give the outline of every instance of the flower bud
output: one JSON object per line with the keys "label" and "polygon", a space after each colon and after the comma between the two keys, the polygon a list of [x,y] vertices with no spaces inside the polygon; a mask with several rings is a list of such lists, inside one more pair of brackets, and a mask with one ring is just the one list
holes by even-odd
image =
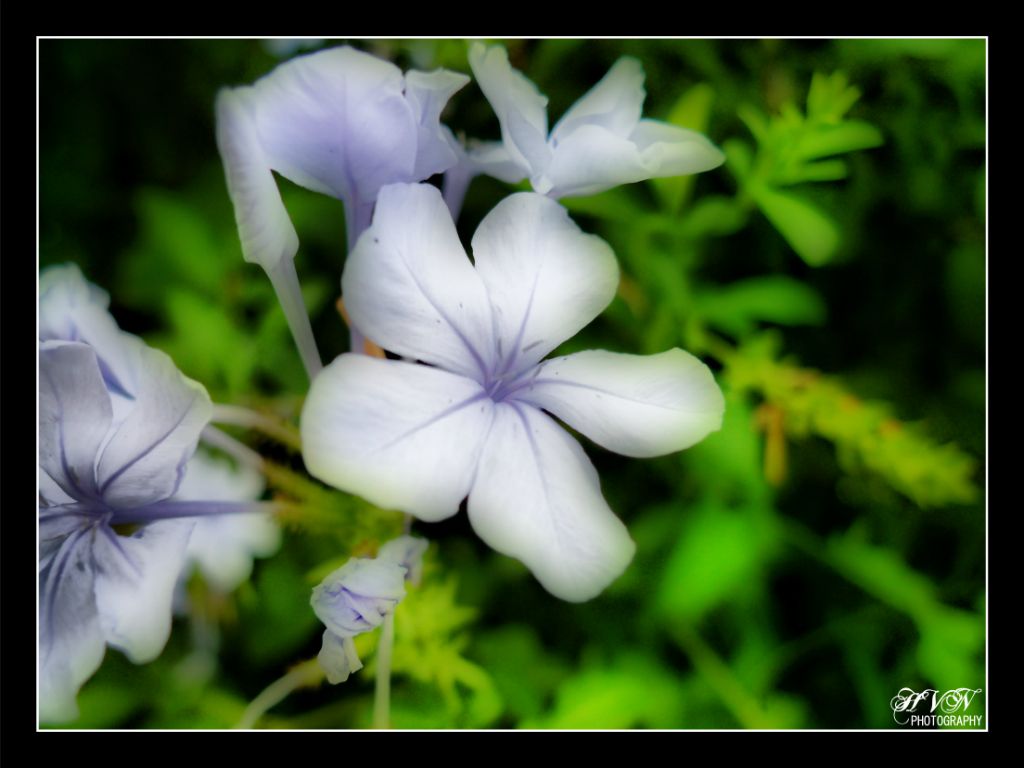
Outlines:
{"label": "flower bud", "polygon": [[406,570],[402,565],[387,559],[354,558],[327,576],[313,591],[311,604],[316,614],[330,631],[342,638],[349,637],[371,630],[382,624],[385,616],[392,612],[405,593],[404,583]]}

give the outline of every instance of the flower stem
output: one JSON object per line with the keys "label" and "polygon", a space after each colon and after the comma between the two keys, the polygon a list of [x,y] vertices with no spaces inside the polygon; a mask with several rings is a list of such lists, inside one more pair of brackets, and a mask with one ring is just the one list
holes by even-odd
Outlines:
{"label": "flower stem", "polygon": [[674,628],[673,635],[680,647],[687,653],[695,668],[737,720],[742,727],[752,729],[767,729],[777,726],[762,708],[756,697],[751,694],[736,677],[726,664],[704,641],[693,629],[681,623]]}
{"label": "flower stem", "polygon": [[[373,203],[366,204],[361,202],[358,198],[345,199],[346,230],[347,240],[347,253],[350,257],[360,236],[372,224],[373,208]],[[349,319],[350,341],[350,353],[364,354],[365,337]]]}
{"label": "flower stem", "polygon": [[391,655],[394,638],[394,616],[393,612],[385,617],[380,641],[378,645],[375,694],[373,718],[373,729],[390,729],[390,677]]}
{"label": "flower stem", "polygon": [[301,451],[301,439],[298,431],[291,425],[284,421],[252,409],[237,405],[223,404],[215,404],[213,410],[212,421],[221,424],[225,424],[259,431],[284,445],[297,451]]}
{"label": "flower stem", "polygon": [[277,266],[267,272],[286,317],[289,326],[310,380],[314,378],[323,367],[313,334],[308,314],[303,300],[293,258],[282,258]]}
{"label": "flower stem", "polygon": [[262,716],[296,690],[303,687],[313,687],[322,681],[324,674],[317,660],[313,659],[301,663],[290,670],[283,676],[269,685],[251,702],[236,725],[236,729],[252,729]]}
{"label": "flower stem", "polygon": [[201,439],[204,443],[221,450],[236,460],[241,464],[260,471],[264,471],[264,460],[261,455],[233,437],[209,424],[202,430]]}

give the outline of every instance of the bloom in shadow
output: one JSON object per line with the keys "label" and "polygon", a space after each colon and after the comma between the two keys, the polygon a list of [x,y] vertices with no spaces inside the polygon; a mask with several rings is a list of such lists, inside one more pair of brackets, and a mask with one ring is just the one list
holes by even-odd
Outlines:
{"label": "bloom in shadow", "polygon": [[106,643],[118,647],[138,664],[154,659],[162,649],[170,632],[172,595],[193,522],[181,519],[206,510],[201,504],[169,502],[213,408],[203,387],[181,375],[167,356],[140,343],[126,346],[135,379],[130,397],[108,387],[96,349],[81,342],[47,341],[40,345],[39,460],[40,718],[46,722],[74,718],[76,691],[101,663]]}
{"label": "bloom in shadow", "polygon": [[715,168],[723,163],[725,157],[703,134],[654,120],[640,118],[645,97],[643,68],[637,60],[626,56],[617,61],[603,79],[566,112],[548,134],[547,99],[527,77],[510,66],[507,53],[501,46],[488,47],[478,42],[470,48],[469,61],[478,84],[498,116],[505,152],[520,169],[519,179],[529,178],[534,190],[553,198],[594,194],[616,186],[652,178],[691,174]]}
{"label": "bloom in shadow", "polygon": [[430,522],[451,517],[467,495],[470,524],[490,546],[525,563],[549,591],[565,600],[583,601],[596,595],[625,569],[635,551],[632,540],[601,494],[598,475],[578,443],[548,415],[553,414],[604,447],[632,456],[654,456],[686,448],[719,428],[725,403],[709,369],[679,348],[646,357],[598,351],[582,352],[544,361],[545,356],[595,318],[614,297],[619,271],[611,249],[599,238],[582,233],[557,202],[536,193],[519,193],[503,200],[482,221],[471,242],[476,265],[468,260],[439,191],[427,185],[392,185],[381,191],[373,222],[346,263],[342,284],[349,312],[372,341],[409,361],[341,355],[314,380],[302,413],[303,454],[308,470],[321,480],[387,508],[398,509]]}

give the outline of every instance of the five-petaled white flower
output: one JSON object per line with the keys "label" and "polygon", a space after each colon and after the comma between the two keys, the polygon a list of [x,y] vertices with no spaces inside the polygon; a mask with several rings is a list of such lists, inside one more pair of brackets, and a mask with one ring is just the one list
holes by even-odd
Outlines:
{"label": "five-petaled white flower", "polygon": [[692,174],[718,167],[725,157],[703,134],[654,120],[640,118],[645,97],[643,68],[635,58],[621,57],[602,80],[567,111],[548,135],[547,99],[530,80],[510,66],[506,50],[499,46],[488,48],[478,41],[470,48],[469,62],[479,85],[497,115],[507,156],[520,168],[519,179],[529,178],[534,190],[553,198],[595,194],[615,186],[652,178]]}
{"label": "five-petaled white flower", "polygon": [[523,561],[550,592],[566,600],[581,601],[593,597],[622,572],[633,556],[634,543],[602,497],[597,473],[578,444],[545,410],[605,447],[630,456],[654,456],[686,448],[720,427],[725,402],[707,366],[679,348],[647,357],[591,350],[544,361],[543,357],[590,322],[614,298],[619,272],[612,250],[599,238],[582,233],[557,202],[536,193],[518,193],[503,200],[482,221],[471,242],[476,266],[468,260],[439,191],[428,185],[398,185],[381,190],[373,221],[346,263],[342,282],[348,310],[369,338],[385,349],[424,364],[348,354],[339,357],[314,380],[302,413],[303,454],[309,472],[327,483],[430,522],[453,516],[468,495],[468,515],[477,534],[494,549]]}

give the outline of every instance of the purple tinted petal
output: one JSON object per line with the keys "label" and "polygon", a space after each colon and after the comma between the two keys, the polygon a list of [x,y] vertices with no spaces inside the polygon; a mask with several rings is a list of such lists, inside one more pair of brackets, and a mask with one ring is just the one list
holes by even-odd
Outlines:
{"label": "purple tinted petal", "polygon": [[94,574],[91,565],[91,535],[84,530],[70,534],[51,555],[49,561],[39,574],[40,621],[39,628],[39,715],[42,722],[60,722],[73,719],[77,714],[75,699],[78,689],[97,669],[104,655],[105,645],[99,622],[93,590]]}
{"label": "purple tinted petal", "polygon": [[95,497],[98,492],[95,466],[98,454],[111,426],[112,414],[111,401],[100,372],[95,351],[84,343],[50,341],[40,345],[39,440],[41,469],[69,496],[79,500]]}
{"label": "purple tinted petal", "polygon": [[515,403],[497,404],[495,421],[482,454],[476,479],[467,504],[471,523],[479,536],[496,550],[521,560],[553,595],[576,603],[596,596],[627,567],[635,548],[623,524],[616,518],[601,495],[598,475],[577,442],[548,416],[531,407]]}
{"label": "purple tinted petal", "polygon": [[147,347],[138,349],[142,363],[140,378],[133,406],[106,445],[97,466],[97,473],[104,501],[113,508],[137,507],[170,497],[177,488],[186,463],[195,449],[199,434],[210,418],[212,405],[204,388],[181,374],[165,354]]}
{"label": "purple tinted petal", "polygon": [[170,633],[172,598],[175,584],[184,564],[185,550],[193,522],[184,520],[158,522],[145,526],[130,536],[120,537],[103,525],[104,536],[96,536],[94,550],[96,575],[95,594],[104,634],[109,643],[121,649],[136,663],[148,662],[160,653]]}

